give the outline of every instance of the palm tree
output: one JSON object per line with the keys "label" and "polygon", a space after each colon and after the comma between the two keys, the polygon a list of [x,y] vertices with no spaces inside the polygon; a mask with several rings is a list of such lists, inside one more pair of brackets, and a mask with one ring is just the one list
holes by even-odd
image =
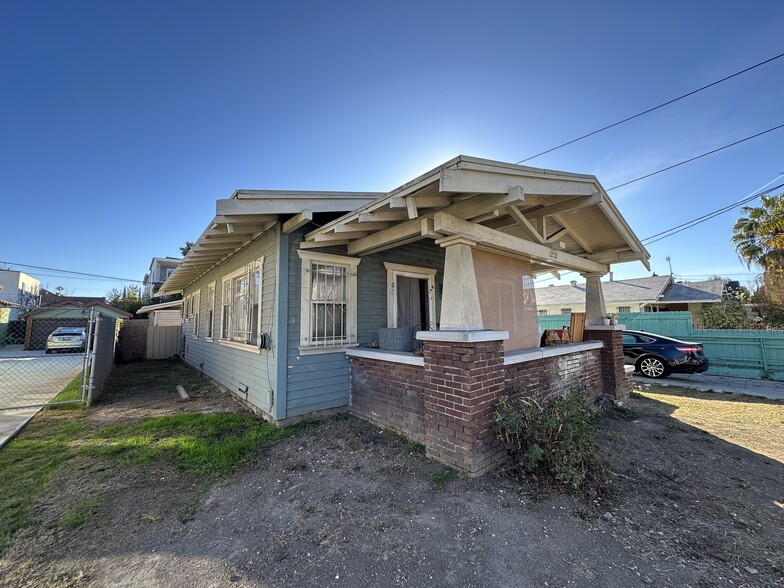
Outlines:
{"label": "palm tree", "polygon": [[784,193],[776,196],[761,195],[761,206],[755,207],[744,207],[740,211],[747,216],[738,219],[733,228],[732,241],[739,256],[750,268],[753,263],[766,270],[781,266],[784,259]]}

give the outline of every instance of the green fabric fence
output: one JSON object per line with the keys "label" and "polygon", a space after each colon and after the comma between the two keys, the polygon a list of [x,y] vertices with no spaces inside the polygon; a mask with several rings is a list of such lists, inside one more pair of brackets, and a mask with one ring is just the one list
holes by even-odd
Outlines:
{"label": "green fabric fence", "polygon": [[[618,321],[630,329],[656,333],[666,336],[703,344],[705,356],[710,360],[709,374],[715,374],[753,378],[767,378],[784,381],[784,331],[693,329],[690,312],[659,312],[657,313],[620,313]],[[541,315],[539,319],[540,329],[558,329],[570,324],[570,315]]]}

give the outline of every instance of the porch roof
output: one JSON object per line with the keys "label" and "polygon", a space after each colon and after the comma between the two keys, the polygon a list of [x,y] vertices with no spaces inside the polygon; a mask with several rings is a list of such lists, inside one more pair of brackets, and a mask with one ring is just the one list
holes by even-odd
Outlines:
{"label": "porch roof", "polygon": [[443,239],[457,234],[474,241],[478,248],[531,260],[534,273],[555,272],[559,269],[571,269],[586,273],[606,273],[609,264],[638,260],[648,267],[649,255],[594,176],[522,166],[461,155],[401,186],[385,195],[307,234],[301,248],[314,248],[345,245],[349,255],[366,255],[425,238]]}

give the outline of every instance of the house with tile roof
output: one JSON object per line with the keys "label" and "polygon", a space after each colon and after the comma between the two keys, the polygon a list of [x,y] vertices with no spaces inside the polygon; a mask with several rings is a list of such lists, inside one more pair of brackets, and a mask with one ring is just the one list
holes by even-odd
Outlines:
{"label": "house with tile roof", "polygon": [[[651,277],[617,280],[601,281],[607,312],[623,313],[634,312],[691,311],[694,322],[701,322],[701,313],[704,305],[722,301],[724,286],[724,281],[720,279],[696,282],[675,281],[671,276],[651,276]],[[537,307],[539,315],[566,314],[585,311],[585,285],[572,281],[570,285],[535,288]]]}

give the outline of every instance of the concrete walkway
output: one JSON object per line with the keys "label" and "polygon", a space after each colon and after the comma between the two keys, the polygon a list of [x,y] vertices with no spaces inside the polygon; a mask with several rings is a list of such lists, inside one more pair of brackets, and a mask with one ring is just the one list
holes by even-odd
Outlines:
{"label": "concrete walkway", "polygon": [[752,395],[777,400],[784,400],[784,382],[768,380],[743,378],[719,375],[699,374],[676,374],[660,379],[653,379],[634,374],[633,381],[637,384],[651,384],[686,388],[701,391],[708,391]]}

